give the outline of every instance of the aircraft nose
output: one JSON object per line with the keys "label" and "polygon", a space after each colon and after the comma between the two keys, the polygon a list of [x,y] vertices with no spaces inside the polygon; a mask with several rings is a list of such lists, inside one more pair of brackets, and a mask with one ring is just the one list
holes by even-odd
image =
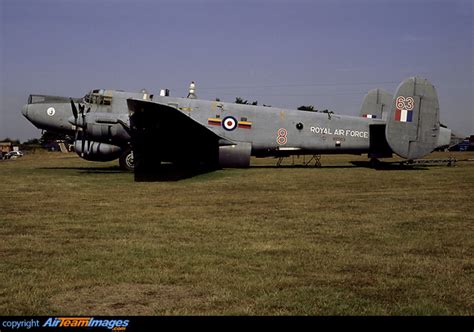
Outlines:
{"label": "aircraft nose", "polygon": [[23,116],[26,118],[28,118],[28,104],[25,104],[22,109],[22,111],[21,111]]}

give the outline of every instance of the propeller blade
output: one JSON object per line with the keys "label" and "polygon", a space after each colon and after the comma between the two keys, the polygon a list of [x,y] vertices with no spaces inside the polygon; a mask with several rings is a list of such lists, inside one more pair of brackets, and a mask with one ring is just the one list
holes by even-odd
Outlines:
{"label": "propeller blade", "polygon": [[[72,111],[75,121],[74,126],[75,124],[75,131],[74,140],[76,143],[79,137],[79,132],[77,124],[78,115],[78,111],[74,102],[72,98],[70,98],[71,107]],[[83,151],[81,151],[81,156],[83,156]],[[80,110],[81,109],[81,105],[79,105]]]}
{"label": "propeller blade", "polygon": [[84,156],[85,144],[85,133],[83,130],[82,135],[82,143],[81,150],[81,154],[82,158]]}
{"label": "propeller blade", "polygon": [[81,112],[82,116],[82,151],[81,149],[82,156],[84,156],[85,150],[86,131],[87,129],[86,120],[86,116],[84,112],[84,108],[86,107],[83,107]]}
{"label": "propeller blade", "polygon": [[78,117],[78,112],[74,102],[72,98],[70,98],[70,101],[73,115],[75,119],[76,121]]}

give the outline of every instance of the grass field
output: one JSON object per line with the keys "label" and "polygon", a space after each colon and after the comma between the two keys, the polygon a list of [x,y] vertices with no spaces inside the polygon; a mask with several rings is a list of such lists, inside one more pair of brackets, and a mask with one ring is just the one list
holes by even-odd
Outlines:
{"label": "grass field", "polygon": [[[222,170],[175,182],[135,183],[132,174],[120,172],[115,163],[95,163],[82,160],[74,154],[35,153],[16,160],[0,162],[0,313],[4,315],[85,315],[90,314],[119,315],[474,315],[474,162],[458,162],[456,167],[378,170],[353,166],[349,161],[367,159],[355,156],[322,156],[323,168],[275,167],[276,159],[258,160],[253,168]],[[473,158],[474,153],[450,153],[458,159]],[[431,157],[445,157],[449,155],[440,153]]]}

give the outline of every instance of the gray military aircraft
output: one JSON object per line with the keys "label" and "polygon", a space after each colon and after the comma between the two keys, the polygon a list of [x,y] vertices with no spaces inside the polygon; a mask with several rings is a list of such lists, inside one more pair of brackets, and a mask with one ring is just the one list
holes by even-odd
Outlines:
{"label": "gray military aircraft", "polygon": [[423,157],[438,147],[449,145],[451,131],[440,126],[438,97],[434,86],[425,78],[413,77],[401,82],[394,96],[380,89],[371,90],[363,101],[360,117],[345,116],[328,113],[298,111],[286,109],[201,100],[196,99],[193,82],[188,98],[170,97],[167,92],[154,97],[145,92],[131,93],[108,90],[94,90],[81,99],[71,99],[46,96],[31,96],[28,104],[23,107],[23,114],[39,128],[72,133],[76,135],[75,148],[80,156],[89,160],[112,160],[120,157],[121,165],[126,168],[126,159],[133,160],[136,180],[147,179],[161,172],[163,163],[169,162],[189,168],[205,168],[249,167],[251,156],[262,157],[282,157],[294,155],[343,154],[367,154],[371,159],[390,157],[394,153],[403,158],[411,160]]}

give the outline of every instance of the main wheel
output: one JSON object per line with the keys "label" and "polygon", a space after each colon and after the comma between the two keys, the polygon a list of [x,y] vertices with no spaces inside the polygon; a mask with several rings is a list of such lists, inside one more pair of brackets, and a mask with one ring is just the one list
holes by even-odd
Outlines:
{"label": "main wheel", "polygon": [[134,159],[133,152],[131,149],[127,149],[121,156],[119,159],[119,164],[121,169],[127,171],[133,171],[134,169]]}

